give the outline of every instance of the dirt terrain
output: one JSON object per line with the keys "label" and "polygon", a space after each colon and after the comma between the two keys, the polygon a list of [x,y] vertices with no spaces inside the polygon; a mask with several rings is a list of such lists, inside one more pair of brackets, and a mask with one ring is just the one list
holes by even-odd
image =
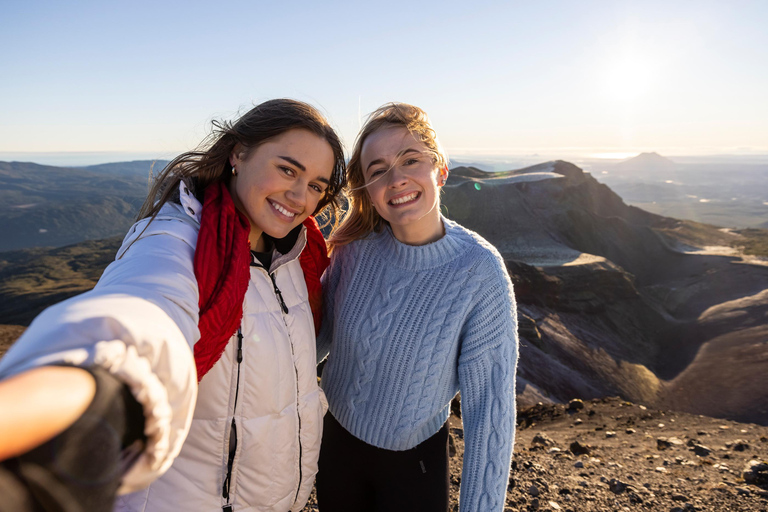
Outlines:
{"label": "dirt terrain", "polygon": [[[621,511],[657,511],[760,512],[768,509],[768,427],[682,413],[659,411],[613,397],[583,402],[576,400],[567,405],[538,405],[518,412],[518,428],[505,511],[553,511],[592,512]],[[451,512],[458,511],[459,491],[464,444],[460,418],[450,416],[452,441],[455,451],[451,458]],[[318,511],[314,493],[303,512]]]}

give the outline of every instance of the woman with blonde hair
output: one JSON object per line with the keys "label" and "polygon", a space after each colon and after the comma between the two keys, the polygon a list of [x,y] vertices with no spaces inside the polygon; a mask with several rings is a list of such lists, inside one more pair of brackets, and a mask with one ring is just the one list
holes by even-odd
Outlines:
{"label": "woman with blonde hair", "polygon": [[317,469],[325,399],[317,384],[315,332],[321,298],[319,277],[327,263],[326,244],[312,216],[333,207],[345,182],[343,148],[334,130],[317,110],[303,102],[278,98],[256,106],[233,123],[215,123],[216,129],[197,151],[185,153],[171,161],[152,186],[137,223],[131,228],[115,258],[93,290],[43,311],[0,363],[0,461],[0,510],[111,511],[118,491],[117,510],[150,512],[187,510],[300,511],[308,499]]}
{"label": "woman with blonde hair", "polygon": [[501,511],[504,505],[515,430],[515,380],[517,357],[516,307],[511,283],[499,252],[481,237],[440,214],[440,191],[448,177],[447,159],[424,111],[412,105],[392,102],[372,113],[358,137],[346,171],[351,194],[348,214],[329,242],[332,248],[331,263],[323,278],[326,313],[318,342],[318,357],[329,355],[320,382],[329,400],[330,412],[326,415],[317,486],[320,511],[336,512],[367,510],[388,511],[446,511],[448,506],[447,422],[452,398],[460,391],[465,445],[460,495],[460,511]]}

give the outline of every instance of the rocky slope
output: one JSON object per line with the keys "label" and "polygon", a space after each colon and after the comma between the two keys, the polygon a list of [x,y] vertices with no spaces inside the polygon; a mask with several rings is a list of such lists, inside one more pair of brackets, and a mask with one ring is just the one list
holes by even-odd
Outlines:
{"label": "rocky slope", "polygon": [[730,249],[719,254],[710,247],[730,244],[729,235],[714,227],[657,216],[625,204],[616,194],[579,168],[567,162],[552,162],[517,171],[490,174],[471,168],[454,169],[445,190],[444,205],[447,215],[483,235],[502,252],[515,285],[520,311],[521,359],[518,387],[520,403],[561,402],[575,396],[585,398],[619,395],[629,400],[703,414],[768,424],[768,391],[761,378],[768,355],[765,321],[768,304],[768,266],[755,259],[747,263]]}
{"label": "rocky slope", "polygon": [[[615,398],[606,398],[587,401],[573,400],[566,404],[541,404],[519,411],[515,447],[507,491],[505,512],[540,511],[591,512],[648,510],[670,512],[698,511],[719,512],[755,512],[768,510],[768,427],[682,413],[659,410]],[[450,511],[458,511],[464,441],[460,417],[450,416],[451,437]],[[314,512],[318,509],[314,494],[303,512]]]}

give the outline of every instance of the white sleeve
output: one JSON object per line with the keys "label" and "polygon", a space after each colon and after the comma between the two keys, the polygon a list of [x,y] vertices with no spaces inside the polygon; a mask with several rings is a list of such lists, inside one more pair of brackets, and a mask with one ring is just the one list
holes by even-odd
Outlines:
{"label": "white sleeve", "polygon": [[124,476],[119,493],[133,492],[145,487],[167,470],[180,450],[190,426],[197,393],[197,379],[192,347],[199,338],[198,324],[198,290],[193,267],[197,232],[195,224],[176,218],[158,218],[147,227],[147,220],[137,223],[128,234],[118,254],[118,259],[109,266],[94,289],[51,307],[40,314],[0,362],[0,379],[38,366],[63,363],[84,366],[96,364],[106,369],[126,383],[145,411],[145,430],[148,440],[145,450]]}

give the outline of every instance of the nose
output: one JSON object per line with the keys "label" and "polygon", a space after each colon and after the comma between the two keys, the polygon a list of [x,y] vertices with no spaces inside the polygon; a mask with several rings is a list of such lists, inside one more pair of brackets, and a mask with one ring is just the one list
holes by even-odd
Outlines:
{"label": "nose", "polygon": [[407,181],[407,177],[405,173],[400,165],[395,165],[388,173],[388,186],[391,188],[396,188],[405,185]]}
{"label": "nose", "polygon": [[308,185],[301,180],[295,180],[295,181],[286,193],[286,197],[292,202],[292,206],[300,207],[302,208],[306,206],[307,198],[307,189]]}

